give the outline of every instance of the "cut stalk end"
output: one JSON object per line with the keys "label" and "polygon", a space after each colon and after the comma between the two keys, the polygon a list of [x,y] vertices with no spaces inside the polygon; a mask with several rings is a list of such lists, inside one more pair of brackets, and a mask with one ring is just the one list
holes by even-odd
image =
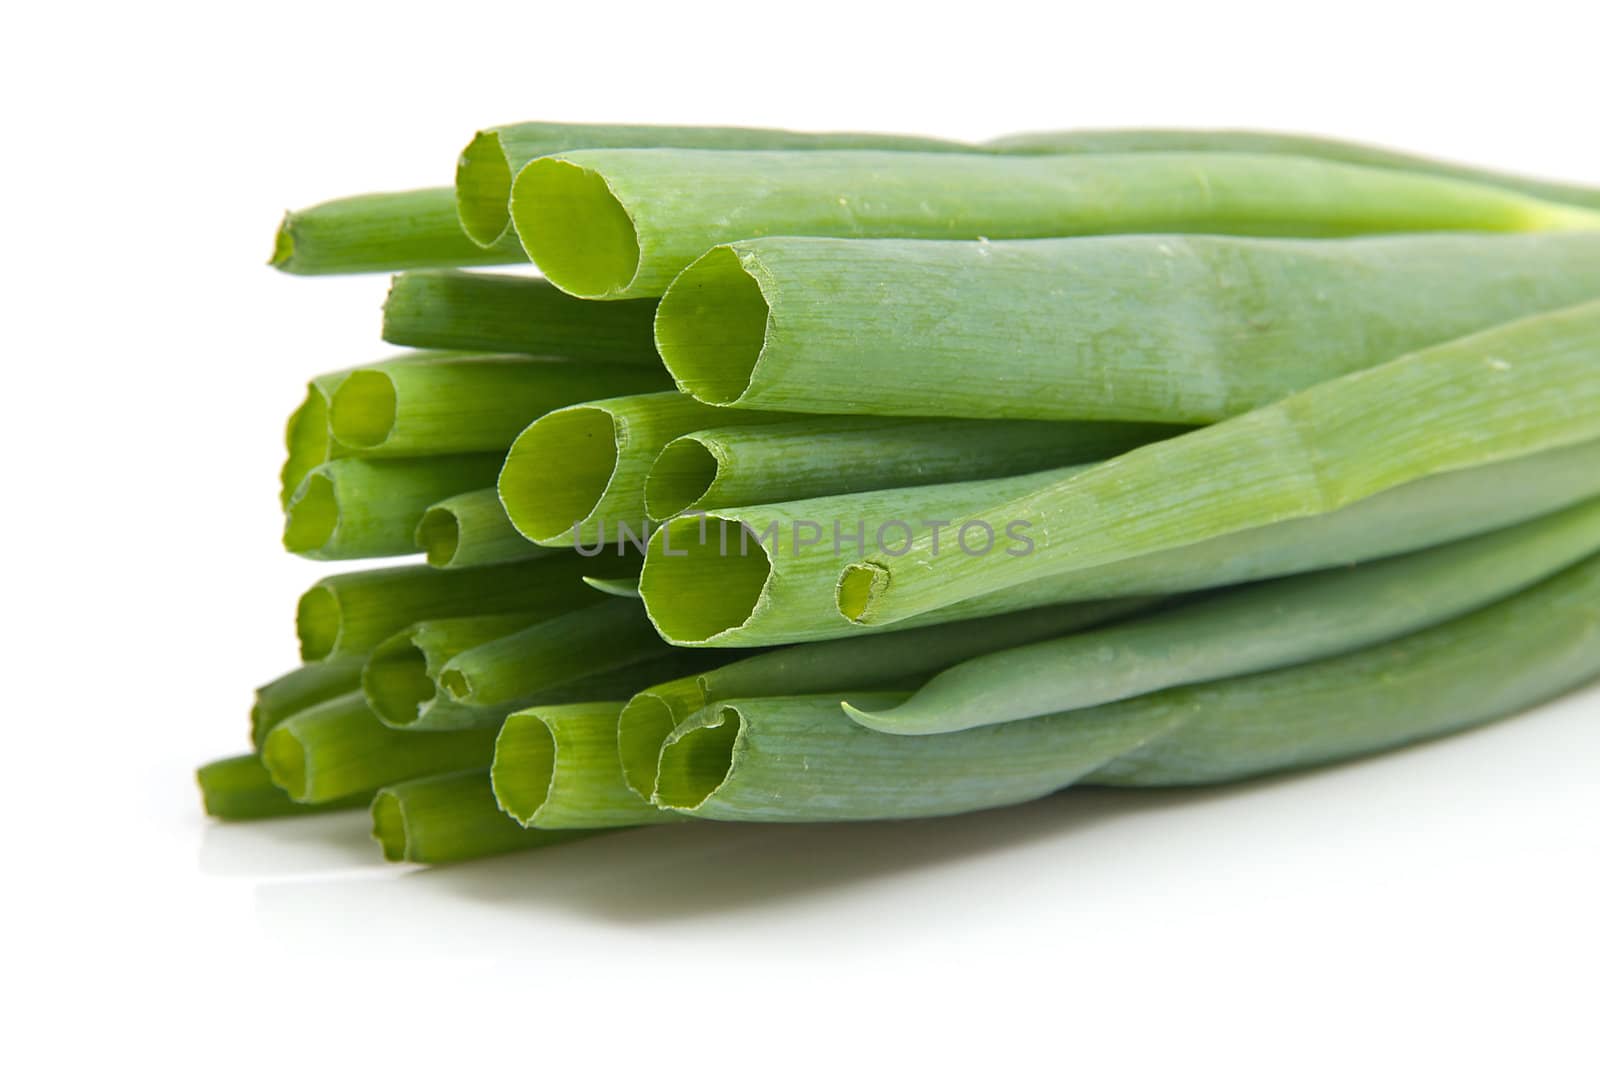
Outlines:
{"label": "cut stalk end", "polygon": [[594,512],[613,477],[618,460],[615,422],[610,414],[596,408],[577,406],[546,414],[527,427],[512,444],[498,479],[499,496],[513,525],[524,537],[541,544],[571,544],[574,531]]}
{"label": "cut stalk end", "polygon": [[262,747],[261,759],[273,782],[293,799],[302,803],[308,801],[308,780],[306,752],[301,742],[286,724],[277,727],[269,732]]}
{"label": "cut stalk end", "polygon": [[689,516],[670,521],[658,529],[649,542],[639,586],[648,616],[662,637],[673,644],[692,646],[711,643],[718,637],[742,627],[754,614],[774,569],[766,547],[754,531],[737,522],[712,517],[705,520],[705,533],[701,536],[701,517]]}
{"label": "cut stalk end", "polygon": [[362,672],[362,689],[374,714],[389,727],[404,728],[417,722],[423,705],[436,695],[436,689],[428,674],[425,654],[414,642],[408,631],[385,642],[376,649]]}
{"label": "cut stalk end", "polygon": [[652,467],[645,484],[645,500],[647,516],[653,521],[661,522],[697,506],[712,486],[720,472],[719,458],[704,443],[691,437],[684,437],[670,443],[661,453]]}
{"label": "cut stalk end", "polygon": [[387,372],[380,370],[359,370],[350,374],[333,393],[328,412],[329,427],[335,440],[352,449],[378,448],[388,440],[395,427],[398,401],[394,381]]}
{"label": "cut stalk end", "polygon": [[371,836],[380,844],[385,861],[400,862],[409,858],[409,845],[405,815],[402,803],[399,797],[387,791],[379,791],[371,806],[372,827]]}
{"label": "cut stalk end", "polygon": [[497,738],[490,777],[494,793],[501,809],[523,826],[529,826],[548,799],[553,779],[556,755],[556,741],[549,727],[535,715],[520,711],[507,718]]}
{"label": "cut stalk end", "polygon": [[878,564],[863,562],[849,565],[845,568],[836,587],[836,602],[838,610],[844,617],[853,622],[863,622],[872,603],[889,585],[889,572]]}
{"label": "cut stalk end", "polygon": [[460,523],[455,513],[445,506],[436,505],[427,509],[419,523],[415,537],[418,547],[425,552],[427,564],[436,567],[449,567],[454,560],[460,545]]}
{"label": "cut stalk end", "polygon": [[296,273],[294,262],[295,241],[294,236],[295,215],[291,212],[286,212],[275,234],[273,251],[267,265],[287,273]]}
{"label": "cut stalk end", "polygon": [[322,473],[313,473],[302,482],[287,506],[283,542],[288,551],[299,554],[314,553],[326,546],[333,538],[339,522],[339,510],[332,478]]}
{"label": "cut stalk end", "polygon": [[732,770],[737,753],[737,743],[743,734],[744,722],[739,712],[731,706],[723,705],[702,711],[688,719],[666,740],[660,752],[659,771],[652,802],[664,809],[691,812],[705,802],[726,781]]}
{"label": "cut stalk end", "polygon": [[658,353],[680,389],[703,403],[726,406],[738,402],[748,390],[766,342],[771,308],[752,269],[753,258],[742,258],[732,247],[720,246],[704,254],[680,274],[667,289],[656,311],[655,334]]}
{"label": "cut stalk end", "polygon": [[655,791],[657,767],[662,745],[675,726],[670,706],[664,699],[646,692],[635,695],[624,705],[618,719],[618,748],[625,784],[640,798],[649,800]]}
{"label": "cut stalk end", "polygon": [[639,272],[640,250],[634,222],[600,173],[554,156],[533,160],[516,177],[510,190],[510,215],[526,254],[551,283],[571,295],[591,299],[616,298],[625,294]]}
{"label": "cut stalk end", "polygon": [[338,599],[334,592],[324,586],[318,585],[308,590],[299,600],[296,613],[296,629],[303,661],[309,662],[324,659],[331,655],[337,645],[342,627],[342,614]]}
{"label": "cut stalk end", "polygon": [[455,180],[457,214],[463,230],[473,242],[488,249],[509,233],[511,222],[509,207],[513,177],[499,134],[494,130],[479,131],[458,158]]}

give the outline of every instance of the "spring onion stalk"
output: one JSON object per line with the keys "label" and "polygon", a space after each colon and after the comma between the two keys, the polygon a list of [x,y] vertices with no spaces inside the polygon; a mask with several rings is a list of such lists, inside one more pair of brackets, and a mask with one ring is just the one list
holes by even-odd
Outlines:
{"label": "spring onion stalk", "polygon": [[618,718],[623,705],[619,702],[594,702],[527,709],[507,717],[498,737],[491,773],[494,793],[502,810],[519,824],[548,829],[606,828],[667,821],[677,818],[654,807],[627,787],[618,755]]}
{"label": "spring onion stalk", "polygon": [[641,598],[638,587],[637,577],[614,579],[599,578],[592,576],[585,576],[583,580],[593,588],[610,596],[637,600]]}
{"label": "spring onion stalk", "polygon": [[525,122],[480,131],[462,153],[457,166],[455,195],[460,227],[482,247],[517,248],[509,207],[514,177],[533,159],[577,149],[598,148],[681,148],[783,150],[850,149],[911,150],[921,152],[972,150],[956,142],[912,136],[845,132],[805,132],[758,128],[633,125],[598,125]]}
{"label": "spring onion stalk", "polygon": [[367,796],[354,796],[320,804],[297,803],[272,781],[258,754],[252,753],[217,760],[199,767],[196,773],[205,812],[213,817],[230,821],[239,821],[318,813],[366,804]]}
{"label": "spring onion stalk", "polygon": [[257,688],[250,716],[252,747],[259,750],[267,732],[290,715],[330,699],[353,691],[359,687],[366,658],[360,655],[346,655],[304,664]]}
{"label": "spring onion stalk", "polygon": [[758,152],[580,150],[534,160],[517,175],[511,211],[527,254],[552,283],[577,297],[614,299],[661,295],[677,274],[713,246],[770,235],[921,239],[1015,239],[1115,233],[1215,233],[1263,236],[1329,237],[1391,232],[1595,229],[1600,213],[1455,180],[1285,156],[1192,153],[1030,157],[899,152]]}
{"label": "spring onion stalk", "polygon": [[1269,404],[1306,387],[1505,322],[1600,297],[1600,231],[1538,234],[1432,234],[1316,242],[1165,234],[1009,242],[881,241],[774,237],[722,246],[703,255],[678,277],[659,305],[656,334],[662,358],[683,390],[706,403],[806,412],[1034,419],[1107,419],[1190,424],[1212,423]]}
{"label": "spring onion stalk", "polygon": [[329,201],[304,210],[287,212],[278,230],[270,265],[290,274],[313,275],[382,272],[423,267],[454,267],[522,262],[526,259],[515,249],[487,250],[466,237],[456,216],[454,190],[447,188],[431,188],[400,192],[369,194]]}
{"label": "spring onion stalk", "polygon": [[897,735],[942,733],[1102,704],[1186,684],[1237,676],[1324,658],[1414,633],[1517,593],[1600,552],[1600,499],[1521,526],[1359,568],[1319,573],[1251,586],[1095,631],[1012,648],[970,659],[937,675],[899,706],[873,711],[845,709],[858,724]]}
{"label": "spring onion stalk", "polygon": [[1015,154],[1030,153],[1060,154],[1075,153],[1116,154],[1147,151],[1166,152],[1237,152],[1293,155],[1460,179],[1501,187],[1544,199],[1600,209],[1600,188],[1549,181],[1429,158],[1366,144],[1312,136],[1263,131],[1188,129],[1096,129],[1033,132],[1001,137],[985,143],[983,149]]}
{"label": "spring onion stalk", "polygon": [[435,502],[470,490],[493,485],[503,458],[497,451],[465,454],[377,460],[349,457],[333,460],[312,470],[292,497],[286,510],[283,542],[287,550],[311,559],[332,560],[408,555],[417,551],[415,533],[424,513]]}
{"label": "spring onion stalk", "polygon": [[653,339],[654,301],[600,303],[577,300],[537,277],[450,271],[422,271],[395,276],[383,308],[383,340],[396,344],[420,348],[559,356],[577,361],[640,365],[660,370]]}
{"label": "spring onion stalk", "polygon": [[514,526],[525,538],[546,546],[599,546],[643,541],[648,529],[645,505],[645,483],[651,467],[662,449],[684,433],[712,426],[780,422],[788,417],[769,413],[739,412],[709,407],[673,391],[577,404],[541,417],[528,426],[512,444],[499,477],[499,495]]}
{"label": "spring onion stalk", "polygon": [[430,727],[453,729],[486,724],[451,721],[450,708],[434,706],[441,695],[435,680],[444,664],[458,653],[528,627],[533,623],[560,615],[522,613],[422,620],[396,633],[375,647],[360,676],[360,685],[370,707],[379,720],[393,728],[410,727],[428,718]]}
{"label": "spring onion stalk", "polygon": [[844,617],[873,625],[900,620],[1000,588],[1291,519],[1325,514],[1377,493],[1423,477],[1600,438],[1600,375],[1593,372],[1600,349],[1600,300],[1506,324],[1316,386],[1274,404],[1175,439],[1150,445],[987,510],[965,516],[964,523],[1027,521],[1034,549],[1024,554],[940,553],[925,535],[897,558],[880,553],[847,567],[839,583],[838,604]]}
{"label": "spring onion stalk", "polygon": [[609,597],[600,603],[542,621],[512,633],[476,645],[451,657],[438,671],[438,684],[457,702],[480,707],[495,707],[586,676],[600,674],[658,656],[665,650],[638,601]]}
{"label": "spring onion stalk", "polygon": [[379,790],[372,802],[373,837],[379,842],[387,861],[432,864],[446,864],[553,845],[591,836],[584,831],[548,831],[523,828],[499,810],[489,783],[487,767],[405,781]]}
{"label": "spring onion stalk", "polygon": [[547,556],[554,552],[526,540],[511,524],[495,488],[487,488],[454,496],[433,505],[424,512],[415,532],[415,544],[423,551],[430,566],[445,568],[474,567]]}
{"label": "spring onion stalk", "polygon": [[299,600],[295,624],[304,661],[323,660],[340,653],[368,653],[399,630],[423,619],[525,612],[555,613],[598,602],[605,596],[581,581],[586,573],[616,577],[638,570],[638,558],[606,555],[586,560],[572,553],[499,566],[444,570],[422,566],[377,569],[329,576],[315,583]]}
{"label": "spring onion stalk", "polygon": [[344,378],[332,395],[327,417],[336,442],[367,457],[390,458],[493,451],[502,453],[528,424],[545,413],[580,402],[624,393],[647,392],[671,385],[659,368],[617,366],[518,356],[475,354],[441,360],[356,370]]}
{"label": "spring onion stalk", "polygon": [[494,729],[426,733],[391,729],[381,723],[370,711],[364,695],[358,691],[293,715],[268,733],[260,755],[273,781],[295,801],[317,803],[353,795],[417,777],[486,766],[492,758]]}
{"label": "spring onion stalk", "polygon": [[1475,726],[1531,707],[1600,675],[1600,558],[1592,558],[1520,594],[1406,638],[1308,664],[1164,691],[1130,700],[945,734],[903,737],[869,730],[835,710],[839,700],[871,710],[899,703],[899,694],[853,694],[742,699],[705,708],[678,725],[662,747],[654,803],[703,818],[751,821],[816,821],[924,817],[991,808],[1048,795],[1078,782],[1126,786],[1189,785],[1226,781],[1363,755]]}
{"label": "spring onion stalk", "polygon": [[777,696],[845,689],[917,685],[935,672],[972,657],[1091,627],[1130,615],[1155,603],[1147,598],[1054,606],[973,622],[953,623],[900,633],[872,633],[848,642],[797,645],[756,655],[700,673],[653,685],[633,695],[624,705],[617,724],[617,740],[625,782],[642,800],[652,795],[660,746],[676,725],[706,705],[737,697]]}
{"label": "spring onion stalk", "polygon": [[718,427],[689,433],[671,442],[659,455],[644,486],[649,518],[659,523],[687,510],[848,494],[872,490],[1001,477],[1107,458],[1173,434],[1172,428],[1133,423],[1012,421],[969,419],[930,420],[836,417],[765,426]]}

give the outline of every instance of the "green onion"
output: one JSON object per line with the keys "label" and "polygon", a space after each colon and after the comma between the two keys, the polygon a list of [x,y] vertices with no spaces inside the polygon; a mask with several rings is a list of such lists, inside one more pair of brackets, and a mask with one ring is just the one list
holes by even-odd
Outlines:
{"label": "green onion", "polygon": [[1600,499],[1528,524],[1359,568],[1317,573],[1248,587],[1111,627],[974,657],[934,677],[900,706],[871,712],[845,709],[861,725],[896,734],[941,733],[1111,702],[1188,683],[1225,678],[1324,658],[1412,633],[1498,601],[1600,552]]}
{"label": "green onion", "polygon": [[[1600,375],[1593,372],[1600,339],[1600,301],[1499,326],[1318,385],[1270,406],[1165,442],[1152,444],[994,507],[965,515],[963,526],[987,522],[996,531],[1024,520],[1034,550],[1019,552],[1020,540],[983,556],[938,551],[925,535],[900,556],[877,554],[844,570],[838,589],[839,610],[847,618],[875,625],[900,620],[1001,588],[1300,517],[1320,515],[1418,478],[1600,438]],[[649,602],[649,573],[641,584]]]}
{"label": "green onion", "polygon": [[492,486],[502,461],[501,452],[378,460],[350,457],[329,461],[309,473],[289,501],[282,541],[288,550],[308,558],[330,560],[406,555],[416,552],[415,531],[426,509],[437,501],[479,487]]}
{"label": "green onion", "polygon": [[652,466],[644,489],[648,516],[658,523],[687,510],[848,494],[872,490],[999,477],[1105,458],[1172,435],[1171,428],[1130,423],[997,421],[974,419],[927,420],[836,417],[773,425],[718,427],[692,432],[669,443]]}
{"label": "green onion", "polygon": [[359,687],[366,658],[360,655],[346,655],[304,664],[256,689],[251,714],[252,748],[259,750],[267,732],[292,714],[335,697],[352,692]]}
{"label": "green onion", "polygon": [[367,796],[352,796],[321,804],[296,803],[272,781],[256,752],[209,762],[197,769],[196,775],[206,813],[221,820],[238,821],[317,813],[365,804]]}
{"label": "green onion", "polygon": [[442,570],[422,566],[378,569],[329,576],[317,582],[301,597],[297,609],[296,626],[304,661],[321,660],[340,653],[367,653],[397,631],[423,619],[524,612],[556,613],[600,601],[605,596],[582,582],[585,573],[618,576],[638,570],[638,559],[606,555],[587,560],[569,552],[550,557],[490,567]]}
{"label": "green onion", "polygon": [[904,737],[868,730],[834,709],[839,700],[873,711],[899,702],[900,694],[849,694],[743,699],[703,709],[679,725],[661,748],[656,805],[704,818],[755,821],[824,821],[934,816],[1020,803],[1082,782],[1115,785],[1188,785],[1232,780],[1363,755],[1478,725],[1528,708],[1600,675],[1600,556],[1505,601],[1402,639],[1310,664],[1164,691],[1126,701],[945,734]]}
{"label": "green onion", "polygon": [[618,827],[673,820],[674,816],[662,812],[630,790],[624,780],[618,754],[618,720],[621,702],[599,702],[535,708],[515,713],[505,720],[497,742],[491,773],[494,793],[502,809],[520,824],[550,829]]}
{"label": "green onion", "polygon": [[642,542],[648,530],[645,505],[645,483],[652,464],[666,444],[685,433],[712,426],[784,421],[785,416],[768,413],[732,412],[703,405],[678,393],[665,392],[578,404],[546,415],[531,423],[512,444],[497,482],[501,499],[514,526],[525,538],[550,546],[622,544],[626,541]]}
{"label": "green onion", "polygon": [[1364,144],[1304,135],[1242,130],[1143,129],[1105,129],[1036,132],[1001,137],[985,143],[983,149],[1007,153],[1040,153],[1044,154],[1158,152],[1232,152],[1285,154],[1448,177],[1497,186],[1544,199],[1600,209],[1600,188],[1542,180],[1443,161]]}
{"label": "green onion", "polygon": [[456,216],[454,190],[447,188],[431,188],[400,192],[362,195],[330,201],[299,211],[287,212],[279,228],[270,265],[286,273],[306,275],[382,272],[421,267],[449,267],[520,262],[526,258],[513,248],[500,251],[482,249],[465,235]]}
{"label": "green onion", "polygon": [[1600,227],[1600,213],[1455,180],[1292,157],[1236,154],[1148,153],[1117,156],[1010,156],[897,152],[741,152],[625,149],[570,152],[535,160],[519,172],[512,192],[511,211],[527,255],[553,284],[578,297],[612,299],[661,295],[675,276],[712,246],[769,235],[936,239],[1064,237],[1089,234],[1198,232],[1311,237],[1442,230],[1519,231]]}
{"label": "green onion", "polygon": [[367,457],[421,456],[492,451],[503,452],[532,420],[557,408],[622,392],[647,392],[669,384],[660,369],[579,363],[528,357],[478,354],[431,361],[354,370],[347,375],[332,394],[328,418],[336,442]]}
{"label": "green onion", "polygon": [[683,272],[659,304],[656,334],[662,358],[682,389],[705,403],[794,411],[862,414],[1210,423],[1269,404],[1306,387],[1498,324],[1600,296],[1600,232],[1535,234],[1438,234],[1328,241],[1271,240],[1162,234],[1009,242],[883,241],[775,237],[723,246],[704,254]]}
{"label": "green onion", "polygon": [[617,741],[626,783],[642,800],[652,795],[660,746],[674,727],[703,706],[736,697],[774,696],[865,687],[915,685],[946,667],[975,656],[1091,627],[1126,616],[1151,604],[1148,599],[1052,606],[974,622],[953,623],[901,633],[874,633],[850,641],[798,645],[757,655],[690,676],[656,684],[635,694],[624,705],[617,724]]}
{"label": "green onion", "polygon": [[383,310],[383,339],[394,344],[431,349],[450,349],[557,356],[579,361],[643,365],[660,371],[653,338],[654,301],[596,303],[574,299],[538,277],[447,271],[401,273],[393,279]]}
{"label": "green onion", "polygon": [[695,148],[797,150],[870,148],[915,150],[921,152],[969,150],[958,143],[929,138],[867,133],[814,133],[761,128],[631,125],[599,125],[528,122],[481,130],[461,154],[457,167],[455,195],[461,228],[483,247],[516,248],[509,209],[514,177],[533,159],[581,148]]}
{"label": "green onion", "polygon": [[446,662],[460,652],[523,629],[537,621],[561,615],[524,613],[431,619],[412,624],[376,646],[360,676],[360,686],[373,713],[381,721],[392,728],[419,727],[441,729],[461,729],[491,724],[473,721],[441,694],[435,680]]}
{"label": "green onion", "polygon": [[428,733],[388,729],[372,714],[362,693],[358,692],[312,707],[285,720],[268,733],[260,755],[273,781],[295,801],[313,803],[338,799],[416,777],[489,765],[493,750],[494,729]]}
{"label": "green onion", "polygon": [[433,505],[424,512],[415,534],[416,545],[425,552],[428,565],[444,568],[474,567],[550,555],[554,550],[541,547],[525,539],[510,522],[495,488],[487,488],[454,496]]}
{"label": "green onion", "polygon": [[563,843],[592,835],[582,831],[550,831],[526,829],[510,819],[497,807],[485,767],[407,781],[379,789],[372,803],[373,837],[379,842],[386,860],[433,864],[450,863]]}
{"label": "green onion", "polygon": [[638,601],[609,597],[600,603],[548,619],[479,644],[453,655],[438,671],[438,683],[455,701],[475,707],[494,708],[587,676],[600,674],[661,655],[665,650]]}

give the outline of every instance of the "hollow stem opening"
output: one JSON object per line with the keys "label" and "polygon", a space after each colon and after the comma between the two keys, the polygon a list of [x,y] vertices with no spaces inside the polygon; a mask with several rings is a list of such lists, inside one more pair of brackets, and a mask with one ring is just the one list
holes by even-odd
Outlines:
{"label": "hollow stem opening", "polygon": [[749,622],[773,569],[765,544],[755,531],[733,521],[711,518],[704,521],[704,537],[699,516],[685,516],[664,524],[650,540],[640,580],[640,592],[651,620],[668,642],[695,645]]}
{"label": "hollow stem opening", "polygon": [[385,443],[393,431],[396,422],[398,398],[393,380],[389,374],[380,370],[359,370],[350,374],[335,390],[329,406],[329,425],[334,438],[349,448],[360,449],[378,447]]}
{"label": "hollow stem opening", "polygon": [[541,543],[569,535],[598,507],[617,465],[616,429],[611,415],[596,408],[574,407],[545,415],[530,425],[513,443],[498,479],[499,494],[513,525],[525,537]]}
{"label": "hollow stem opening", "polygon": [[507,719],[497,739],[491,773],[491,781],[497,801],[505,812],[524,826],[528,826],[548,799],[553,780],[556,755],[555,739],[547,725],[534,715],[519,712]]}
{"label": "hollow stem opening", "polygon": [[706,445],[696,439],[685,437],[672,442],[663,450],[652,467],[645,484],[645,499],[647,515],[654,521],[661,522],[696,506],[710,489],[719,472],[718,459]]}
{"label": "hollow stem opening", "polygon": [[706,404],[721,405],[733,404],[747,391],[766,342],[770,308],[758,282],[733,248],[722,246],[709,251],[683,271],[668,288],[657,309],[655,332],[658,353],[680,389]]}
{"label": "hollow stem opening", "polygon": [[586,298],[604,298],[622,293],[638,273],[640,250],[633,220],[599,172],[551,156],[530,162],[516,177],[511,192],[511,217],[527,255],[551,283],[570,294]]}
{"label": "hollow stem opening", "polygon": [[692,810],[698,807],[725,782],[732,769],[736,744],[743,728],[743,719],[733,707],[722,706],[701,712],[685,723],[689,727],[662,747],[654,801],[662,806],[683,810]]}

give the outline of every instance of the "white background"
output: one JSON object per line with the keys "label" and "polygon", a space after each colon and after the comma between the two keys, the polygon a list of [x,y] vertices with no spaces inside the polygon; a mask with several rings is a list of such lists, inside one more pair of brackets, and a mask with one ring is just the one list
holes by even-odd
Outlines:
{"label": "white background", "polygon": [[455,153],[477,126],[530,118],[880,129],[979,138],[1019,129],[1143,124],[1263,126],[1344,135],[1559,177],[1600,182],[1594,5],[1003,4],[559,4],[511,4],[26,5],[5,15],[4,418],[7,683],[3,768],[3,1052],[8,1063],[68,1062],[92,1053],[180,1062],[387,1062],[494,1054],[531,1062],[1141,1062],[1158,1060],[1593,1063],[1600,849],[1600,690],[1475,734],[1351,766],[1229,789],[1158,795],[1069,794],[1012,811],[928,823],[837,828],[673,827],[441,871],[385,870],[358,815],[249,827],[205,825],[191,781],[194,764],[243,748],[250,688],[293,663],[292,604],[321,569],[281,553],[275,487],[283,421],[310,373],[375,357],[383,278],[292,279],[263,267],[280,210],[358,191],[448,183]]}

